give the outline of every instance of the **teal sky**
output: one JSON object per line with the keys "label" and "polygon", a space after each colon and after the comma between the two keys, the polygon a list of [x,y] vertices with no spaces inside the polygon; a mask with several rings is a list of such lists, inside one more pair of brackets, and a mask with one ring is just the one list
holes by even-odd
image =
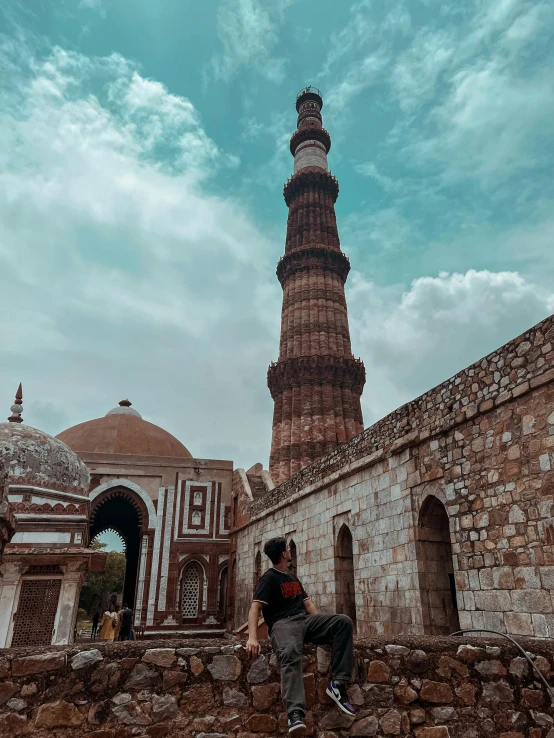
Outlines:
{"label": "teal sky", "polygon": [[366,425],[445,379],[553,312],[554,160],[554,5],[551,1],[499,0],[434,1],[230,0],[3,0],[0,12],[0,386],[6,415],[19,380],[24,383],[24,421],[52,433],[104,413],[126,396],[145,418],[171,431],[198,457],[229,458],[244,467],[268,459],[273,405],[266,386],[267,364],[277,358],[281,295],[274,268],[283,250],[287,214],[281,188],[293,169],[287,142],[296,125],[294,102],[298,89],[310,83],[322,89],[324,123],[332,138],[329,166],[341,184],[337,215],[342,244],[352,263],[347,292],[354,352],[365,361],[368,379],[362,402]]}

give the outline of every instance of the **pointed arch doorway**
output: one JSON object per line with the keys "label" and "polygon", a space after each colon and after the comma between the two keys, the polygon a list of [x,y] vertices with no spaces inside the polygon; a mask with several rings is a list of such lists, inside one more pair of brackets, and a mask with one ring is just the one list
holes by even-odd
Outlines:
{"label": "pointed arch doorway", "polygon": [[435,495],[429,495],[423,502],[419,515],[416,545],[418,573],[423,622],[423,632],[427,635],[447,635],[460,629],[453,564],[453,558],[448,515],[444,505]]}
{"label": "pointed arch doorway", "polygon": [[352,534],[348,525],[343,523],[338,533],[336,544],[335,567],[336,595],[336,605],[337,613],[347,615],[351,618],[355,630],[356,625],[355,582],[354,576],[353,543]]}
{"label": "pointed arch doorway", "polygon": [[115,531],[123,541],[126,560],[125,573],[122,596],[122,601],[135,611],[138,573],[141,551],[142,534],[148,517],[142,501],[134,492],[123,487],[115,487],[98,496],[94,501],[90,521],[90,540],[93,540],[102,533],[109,530]]}

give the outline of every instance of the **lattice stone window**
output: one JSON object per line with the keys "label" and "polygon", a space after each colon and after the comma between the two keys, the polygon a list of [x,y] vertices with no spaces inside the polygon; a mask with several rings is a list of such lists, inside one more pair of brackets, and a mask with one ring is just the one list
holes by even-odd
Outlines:
{"label": "lattice stone window", "polygon": [[202,492],[200,491],[195,491],[194,494],[194,503],[193,501],[194,506],[202,506],[203,501],[202,498]]}
{"label": "lattice stone window", "polygon": [[182,612],[183,618],[197,618],[198,616],[200,593],[201,574],[199,565],[195,563],[190,563],[185,569],[183,576],[183,587]]}

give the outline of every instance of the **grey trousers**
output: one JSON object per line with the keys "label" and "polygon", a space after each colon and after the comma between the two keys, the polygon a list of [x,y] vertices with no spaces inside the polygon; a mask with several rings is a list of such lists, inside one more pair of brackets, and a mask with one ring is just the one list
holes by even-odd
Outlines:
{"label": "grey trousers", "polygon": [[351,681],[354,657],[353,648],[353,628],[351,619],[345,615],[327,615],[302,613],[295,616],[277,621],[272,627],[270,636],[273,649],[279,659],[281,674],[281,688],[283,701],[287,715],[294,711],[306,714],[305,696],[302,669],[302,652],[304,643],[325,644],[332,643],[332,679],[344,683]]}

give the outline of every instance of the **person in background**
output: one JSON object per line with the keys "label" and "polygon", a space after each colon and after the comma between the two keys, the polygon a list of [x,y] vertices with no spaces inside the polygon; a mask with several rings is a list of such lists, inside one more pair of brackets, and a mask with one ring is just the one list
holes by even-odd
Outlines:
{"label": "person in background", "polygon": [[279,660],[281,672],[281,690],[288,719],[288,733],[295,736],[305,735],[306,729],[305,718],[306,708],[302,669],[302,658],[303,644],[307,642],[318,644],[332,643],[332,678],[325,692],[343,713],[353,717],[355,712],[347,693],[345,685],[351,681],[354,661],[353,640],[353,624],[349,617],[341,614],[331,615],[320,614],[297,577],[289,571],[292,556],[285,539],[279,537],[268,540],[264,546],[264,552],[274,564],[260,577],[255,591],[248,618],[248,630],[249,636],[246,648],[251,658],[257,658],[261,651],[257,636],[258,623],[261,611],[268,628],[273,649]]}
{"label": "person in background", "polygon": [[100,609],[96,609],[92,617],[91,639],[95,639],[98,635],[98,629],[101,613]]}
{"label": "person in background", "polygon": [[99,636],[100,640],[109,641],[113,641],[116,627],[117,627],[117,615],[114,606],[110,605],[108,610],[104,612],[101,624],[101,627]]}
{"label": "person in background", "polygon": [[116,616],[114,628],[114,641],[120,640],[119,639],[119,634],[121,621],[120,620],[120,608],[117,604],[115,607],[115,612]]}
{"label": "person in background", "polygon": [[132,619],[133,613],[131,609],[130,610],[125,602],[120,613],[120,619],[119,640],[123,641],[132,640]]}

